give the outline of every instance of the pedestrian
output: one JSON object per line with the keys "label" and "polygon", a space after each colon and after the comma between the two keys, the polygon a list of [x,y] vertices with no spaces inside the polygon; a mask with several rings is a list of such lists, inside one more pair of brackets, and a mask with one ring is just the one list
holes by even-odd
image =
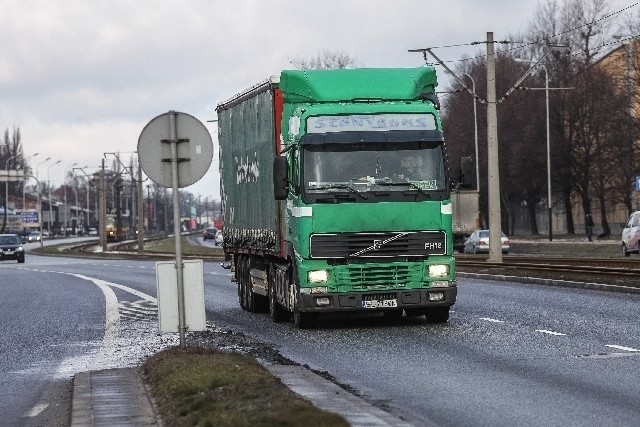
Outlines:
{"label": "pedestrian", "polygon": [[590,213],[589,213],[585,215],[585,224],[588,241],[592,241],[594,222]]}

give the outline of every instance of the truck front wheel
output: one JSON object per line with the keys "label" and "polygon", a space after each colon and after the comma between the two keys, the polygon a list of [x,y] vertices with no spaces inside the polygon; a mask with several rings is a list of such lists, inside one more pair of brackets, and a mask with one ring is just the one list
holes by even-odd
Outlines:
{"label": "truck front wheel", "polygon": [[444,323],[448,321],[449,317],[450,307],[436,307],[428,309],[425,314],[426,318],[429,323]]}
{"label": "truck front wheel", "polygon": [[300,298],[299,289],[297,289],[293,316],[294,320],[294,324],[297,328],[302,329],[310,329],[315,328],[317,319],[316,313],[308,313],[300,311]]}

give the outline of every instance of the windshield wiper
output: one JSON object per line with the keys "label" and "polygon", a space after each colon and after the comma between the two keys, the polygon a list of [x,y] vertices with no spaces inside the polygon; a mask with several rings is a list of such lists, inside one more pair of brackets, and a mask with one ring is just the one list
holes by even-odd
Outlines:
{"label": "windshield wiper", "polygon": [[320,186],[308,189],[309,190],[317,190],[340,189],[346,189],[355,194],[356,194],[366,200],[369,198],[352,187],[348,184],[340,183],[336,183],[334,184],[330,184],[322,186]]}
{"label": "windshield wiper", "polygon": [[385,180],[376,180],[375,183],[376,185],[385,186],[408,186],[416,190],[420,193],[426,196],[428,197],[426,198],[431,198],[431,194],[428,193],[414,183],[412,182],[392,182]]}

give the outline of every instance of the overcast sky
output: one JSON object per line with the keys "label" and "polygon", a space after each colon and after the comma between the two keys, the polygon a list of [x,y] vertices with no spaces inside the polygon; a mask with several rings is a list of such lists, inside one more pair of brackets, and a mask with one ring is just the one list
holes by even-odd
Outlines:
{"label": "overcast sky", "polygon": [[[56,186],[62,184],[64,173],[74,163],[96,170],[105,152],[119,152],[124,161],[136,150],[138,138],[144,126],[157,115],[173,110],[191,114],[206,124],[216,145],[213,162],[205,177],[185,190],[206,197],[219,198],[216,124],[205,122],[214,118],[217,103],[288,67],[291,58],[315,56],[323,50],[346,53],[365,67],[411,67],[424,65],[422,54],[408,53],[409,49],[484,41],[487,31],[492,31],[497,41],[525,29],[536,9],[537,0],[449,0],[437,2],[422,0],[238,0],[228,1],[204,0],[156,1],[134,0],[60,0],[56,1],[0,0],[0,15],[3,19],[0,34],[0,130],[20,127],[25,155],[40,153],[29,162],[41,179],[49,177]],[[464,52],[471,56],[480,50],[476,47],[437,50],[443,60],[458,60]],[[622,8],[636,2],[616,0],[611,3]]]}

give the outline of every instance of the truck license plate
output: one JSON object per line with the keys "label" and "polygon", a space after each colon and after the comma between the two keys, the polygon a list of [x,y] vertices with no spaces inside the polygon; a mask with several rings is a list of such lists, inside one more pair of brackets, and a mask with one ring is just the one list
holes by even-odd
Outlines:
{"label": "truck license plate", "polygon": [[394,308],[398,306],[397,299],[387,299],[385,300],[370,300],[362,301],[362,307],[366,309],[387,308]]}

